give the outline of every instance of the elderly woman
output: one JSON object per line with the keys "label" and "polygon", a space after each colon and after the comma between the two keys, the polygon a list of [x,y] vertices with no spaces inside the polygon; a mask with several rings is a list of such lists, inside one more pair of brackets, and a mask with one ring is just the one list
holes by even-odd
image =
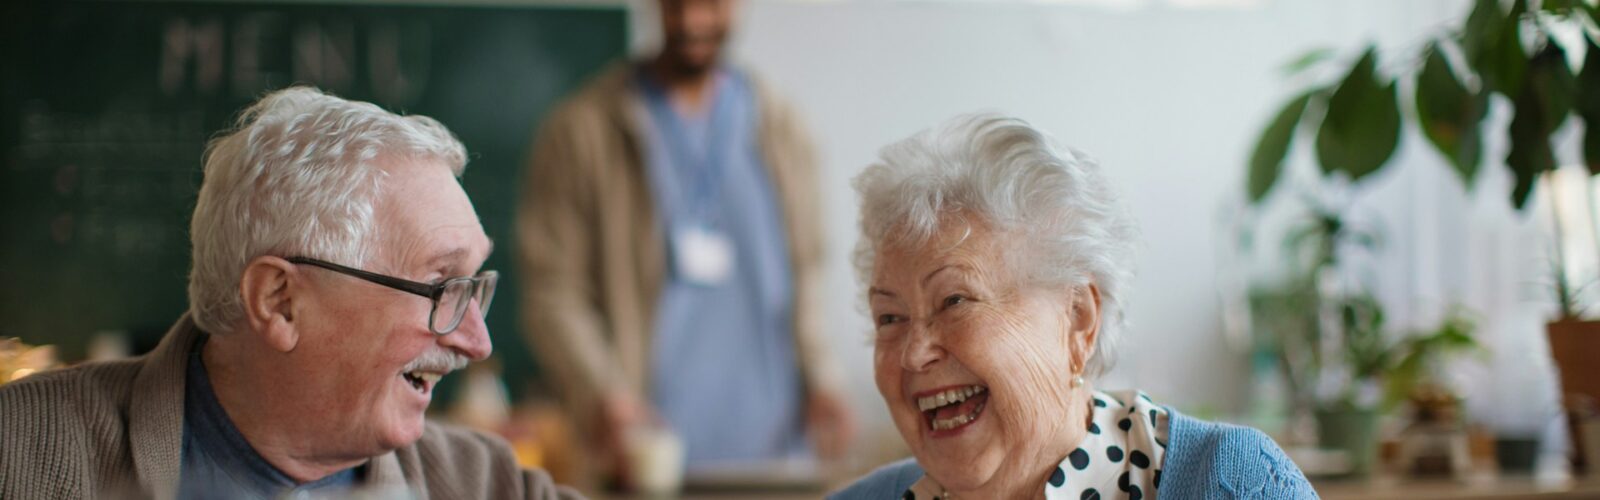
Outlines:
{"label": "elderly woman", "polygon": [[1099,392],[1087,381],[1107,369],[1128,284],[1135,231],[1095,164],[1080,153],[1055,146],[1043,133],[1016,119],[979,114],[965,117],[885,148],[881,162],[867,168],[854,182],[862,198],[861,239],[856,251],[857,271],[870,286],[867,294],[875,327],[875,381],[895,424],[916,458],[881,468],[830,498],[846,499],[1032,499],[1163,498],[1316,498],[1306,479],[1267,436],[1253,429],[1201,422],[1155,403],[1141,392]]}

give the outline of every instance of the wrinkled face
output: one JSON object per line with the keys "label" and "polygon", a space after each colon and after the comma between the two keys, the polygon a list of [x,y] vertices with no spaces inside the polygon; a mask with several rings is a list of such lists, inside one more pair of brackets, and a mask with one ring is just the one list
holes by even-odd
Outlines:
{"label": "wrinkled face", "polygon": [[[471,360],[484,360],[492,350],[484,321],[475,301],[456,330],[444,336],[433,335],[428,326],[432,302],[426,298],[330,271],[313,270],[307,317],[300,319],[301,340],[292,354],[303,371],[304,394],[323,400],[306,419],[323,436],[347,436],[346,449],[384,451],[408,445],[421,437],[425,413],[437,378]],[[389,165],[382,193],[374,205],[382,250],[368,262],[366,270],[424,283],[476,274],[492,248],[464,191],[444,164],[420,162]]]}
{"label": "wrinkled face", "polygon": [[735,0],[660,0],[658,4],[661,12],[662,29],[664,38],[663,54],[678,70],[690,73],[703,73],[713,67],[728,36],[735,14]]}
{"label": "wrinkled face", "polygon": [[1087,390],[1073,390],[1070,381],[1080,368],[1093,338],[1075,338],[1073,332],[1083,330],[1098,318],[1073,313],[1074,293],[1028,286],[1013,277],[1004,260],[1007,237],[993,233],[981,222],[968,223],[952,216],[928,242],[914,246],[891,243],[880,246],[868,299],[876,326],[874,367],[877,386],[900,433],[928,474],[952,492],[998,487],[997,483],[1021,481],[1014,474],[1030,474],[1059,462],[1083,436],[1087,409]]}

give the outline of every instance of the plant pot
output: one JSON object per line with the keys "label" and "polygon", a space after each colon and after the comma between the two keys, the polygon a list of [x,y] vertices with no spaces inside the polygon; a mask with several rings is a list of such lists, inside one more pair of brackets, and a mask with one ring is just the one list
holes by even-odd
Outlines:
{"label": "plant pot", "polygon": [[1540,448],[1540,442],[1537,436],[1500,436],[1495,439],[1495,454],[1498,466],[1501,472],[1507,474],[1530,475],[1534,470]]}
{"label": "plant pot", "polygon": [[1572,464],[1579,471],[1588,471],[1599,457],[1592,456],[1586,451],[1583,425],[1578,416],[1600,404],[1600,364],[1593,361],[1600,358],[1600,321],[1563,320],[1549,323],[1547,327],[1550,349],[1558,370],[1563,403],[1569,415],[1570,432],[1573,440]]}
{"label": "plant pot", "polygon": [[1587,396],[1591,401],[1600,401],[1600,363],[1595,362],[1600,356],[1600,321],[1589,321],[1568,320],[1549,323],[1547,327],[1550,349],[1557,366],[1564,399],[1573,395]]}
{"label": "plant pot", "polygon": [[1349,408],[1319,408],[1316,413],[1319,444],[1323,448],[1344,451],[1349,461],[1349,476],[1358,477],[1369,475],[1377,458],[1378,443],[1377,428],[1378,413],[1373,409]]}

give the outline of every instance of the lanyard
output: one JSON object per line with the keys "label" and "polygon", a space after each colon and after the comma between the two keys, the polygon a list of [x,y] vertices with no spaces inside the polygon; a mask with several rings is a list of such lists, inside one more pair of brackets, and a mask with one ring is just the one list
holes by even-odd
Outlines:
{"label": "lanyard", "polygon": [[687,198],[679,200],[687,204],[686,211],[692,222],[713,226],[718,217],[722,196],[722,183],[726,168],[725,144],[729,137],[733,122],[731,100],[727,97],[732,90],[733,78],[719,70],[714,76],[714,93],[707,118],[704,148],[701,155],[696,155],[686,131],[688,124],[673,108],[665,89],[642,69],[638,79],[654,125],[659,134],[673,170],[688,175]]}

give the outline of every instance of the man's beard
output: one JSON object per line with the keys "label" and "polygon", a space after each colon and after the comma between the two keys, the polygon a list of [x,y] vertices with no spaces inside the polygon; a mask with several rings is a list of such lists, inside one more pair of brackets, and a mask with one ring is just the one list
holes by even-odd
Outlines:
{"label": "man's beard", "polygon": [[[669,40],[665,52],[666,69],[674,76],[680,78],[694,78],[703,77],[715,68],[725,47],[726,33],[722,32],[714,34],[695,37],[686,37],[675,40]],[[690,47],[708,43],[714,47],[709,54],[703,58],[691,53]]]}

